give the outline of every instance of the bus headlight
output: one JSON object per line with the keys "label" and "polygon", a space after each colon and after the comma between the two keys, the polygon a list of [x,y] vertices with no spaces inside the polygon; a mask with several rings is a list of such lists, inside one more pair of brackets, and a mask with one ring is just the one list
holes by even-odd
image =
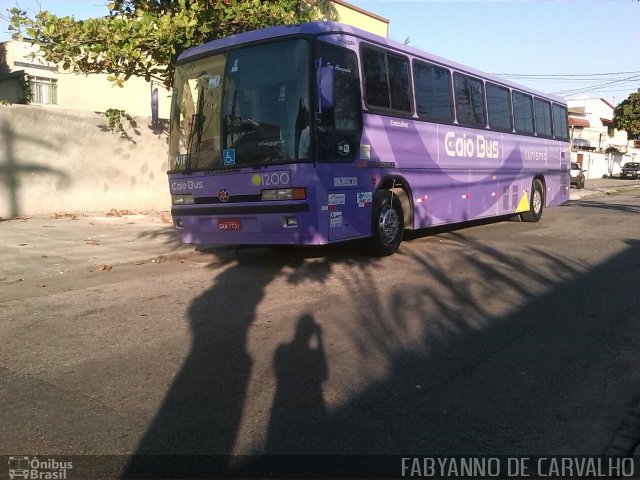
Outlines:
{"label": "bus headlight", "polygon": [[172,201],[172,205],[181,205],[194,204],[194,199],[192,194],[180,194],[176,195],[171,195]]}
{"label": "bus headlight", "polygon": [[297,188],[275,189],[262,190],[261,195],[261,199],[264,201],[287,200],[306,200],[306,189],[301,187]]}

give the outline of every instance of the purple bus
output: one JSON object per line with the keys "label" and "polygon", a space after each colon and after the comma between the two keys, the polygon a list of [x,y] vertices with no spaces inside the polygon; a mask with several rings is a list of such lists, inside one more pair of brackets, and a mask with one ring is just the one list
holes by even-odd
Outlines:
{"label": "purple bus", "polygon": [[570,163],[566,103],[559,97],[548,95],[352,27],[332,22],[317,22],[246,32],[189,49],[180,55],[176,63],[169,143],[169,179],[173,219],[184,243],[204,244],[321,245],[364,237],[378,256],[396,252],[405,231],[496,216],[519,215],[523,221],[538,222],[545,207],[562,204],[569,199]]}

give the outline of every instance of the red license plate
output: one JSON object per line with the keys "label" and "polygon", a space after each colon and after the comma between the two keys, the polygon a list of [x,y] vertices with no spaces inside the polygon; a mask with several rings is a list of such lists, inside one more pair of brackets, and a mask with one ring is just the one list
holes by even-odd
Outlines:
{"label": "red license plate", "polygon": [[242,225],[241,220],[237,219],[230,219],[226,220],[218,220],[218,226],[219,230],[224,231],[237,231],[242,230]]}

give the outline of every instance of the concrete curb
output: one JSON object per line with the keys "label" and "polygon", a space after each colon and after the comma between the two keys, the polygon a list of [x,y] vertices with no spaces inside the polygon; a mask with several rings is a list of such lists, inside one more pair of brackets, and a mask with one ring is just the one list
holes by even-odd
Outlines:
{"label": "concrete curb", "polygon": [[591,189],[587,188],[579,190],[571,190],[570,196],[570,200],[576,200],[587,199],[606,195],[610,195],[640,189],[640,184],[635,184],[631,185],[616,186],[596,188]]}

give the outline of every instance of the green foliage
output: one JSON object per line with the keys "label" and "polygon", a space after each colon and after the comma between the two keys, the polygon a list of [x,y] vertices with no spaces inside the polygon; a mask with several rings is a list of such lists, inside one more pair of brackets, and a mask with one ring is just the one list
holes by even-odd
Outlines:
{"label": "green foliage", "polygon": [[628,98],[615,107],[614,112],[613,121],[615,128],[627,131],[627,139],[634,139],[640,137],[640,92],[630,94]]}
{"label": "green foliage", "polygon": [[16,39],[28,38],[41,47],[39,53],[45,60],[61,64],[64,68],[86,74],[95,73],[107,73],[111,81],[120,86],[132,76],[140,76],[148,81],[155,79],[163,82],[168,88],[172,85],[174,71],[172,63],[183,50],[206,41],[227,36],[244,31],[284,24],[300,23],[315,20],[321,14],[328,18],[335,17],[335,11],[328,0],[114,0],[108,4],[109,14],[104,17],[76,21],[73,17],[58,17],[46,11],[40,11],[31,19],[25,11],[18,8],[9,9],[9,29]]}
{"label": "green foliage", "polygon": [[116,130],[122,133],[126,132],[122,123],[123,119],[126,119],[130,125],[135,126],[135,122],[132,116],[128,114],[123,110],[111,108],[108,108],[104,114],[108,121],[108,127],[113,134]]}

